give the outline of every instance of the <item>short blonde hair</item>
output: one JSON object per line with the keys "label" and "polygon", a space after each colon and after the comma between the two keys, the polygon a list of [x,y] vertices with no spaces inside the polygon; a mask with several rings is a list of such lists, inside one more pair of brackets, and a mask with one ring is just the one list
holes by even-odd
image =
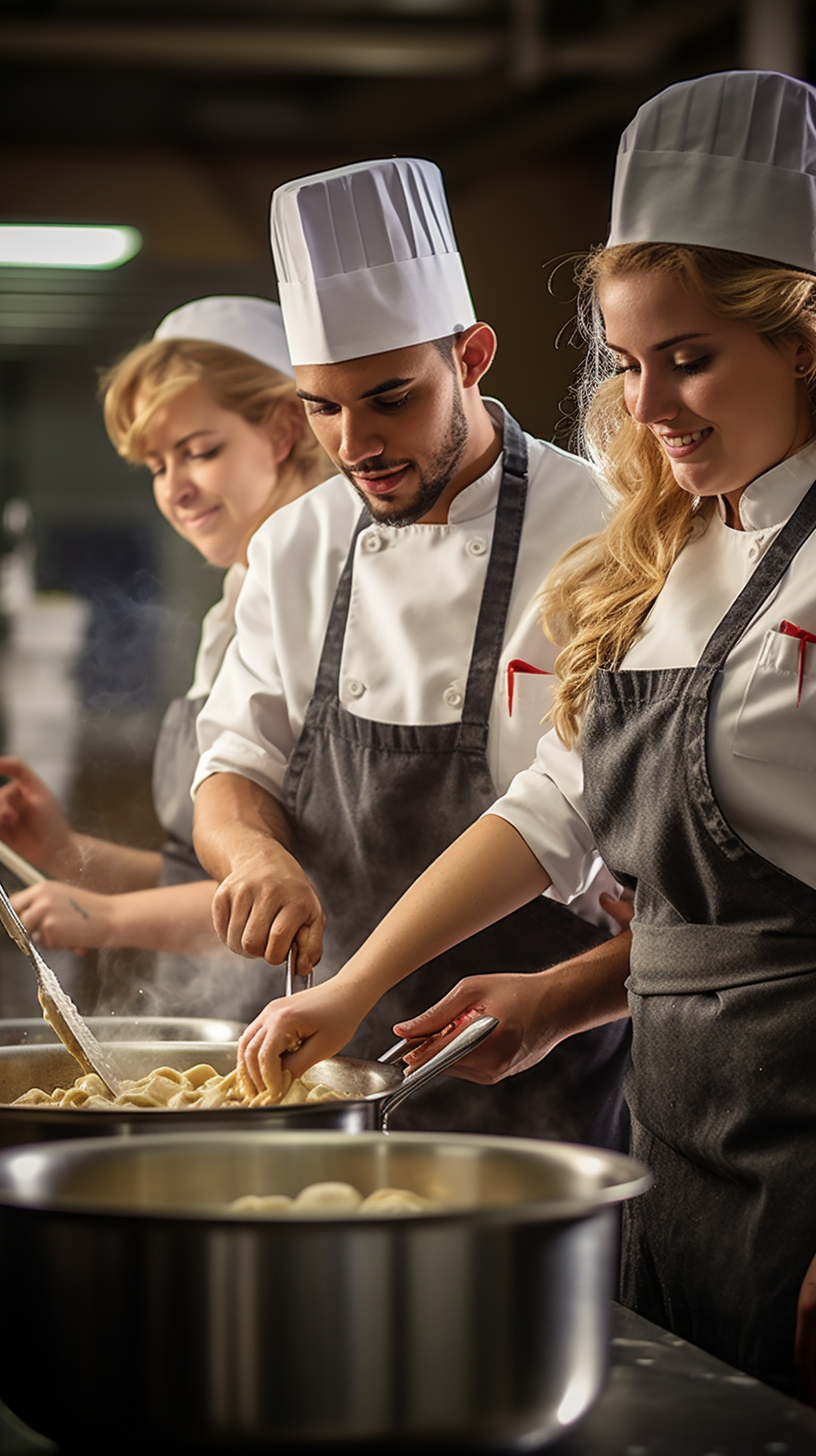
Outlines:
{"label": "short blonde hair", "polygon": [[280,475],[301,476],[303,492],[327,477],[334,468],[310,428],[293,380],[243,352],[215,342],[186,339],[153,340],[138,346],[112,367],[100,373],[99,388],[107,433],[118,453],[132,464],[145,463],[147,431],[157,410],[191,386],[203,383],[219,406],[239,415],[253,426],[267,425],[279,410],[285,410],[302,424],[290,456],[281,464]]}
{"label": "short blonde hair", "polygon": [[624,383],[606,346],[598,290],[603,281],[629,273],[659,271],[675,277],[713,313],[744,324],[773,344],[792,335],[800,338],[813,357],[804,378],[814,416],[816,408],[816,275],[757,258],[726,251],[665,243],[642,243],[599,248],[580,260],[575,273],[578,289],[578,327],[587,344],[587,354],[576,392],[578,403],[577,447],[597,468],[618,508],[607,527],[598,535],[577,543],[562,557],[548,577],[541,596],[545,630],[556,644],[565,644],[555,663],[558,678],[550,718],[565,743],[575,742],[598,667],[615,668],[629,649],[691,530],[696,512],[707,515],[715,508],[713,500],[700,500],[677,488],[668,459],[651,432],[631,418],[624,403]]}

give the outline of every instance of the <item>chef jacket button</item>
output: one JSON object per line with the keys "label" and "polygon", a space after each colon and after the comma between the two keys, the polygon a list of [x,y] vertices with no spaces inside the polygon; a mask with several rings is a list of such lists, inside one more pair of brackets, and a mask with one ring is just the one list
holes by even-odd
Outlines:
{"label": "chef jacket button", "polygon": [[463,700],[462,692],[457,688],[452,686],[446,689],[443,694],[443,698],[446,704],[452,708],[457,708],[461,707]]}
{"label": "chef jacket button", "polygon": [[471,556],[479,557],[484,555],[487,549],[487,544],[483,537],[472,537],[468,542],[466,549]]}
{"label": "chef jacket button", "polygon": [[370,553],[375,553],[382,549],[385,544],[385,540],[382,534],[378,530],[367,531],[363,538],[363,546],[366,551]]}
{"label": "chef jacket button", "polygon": [[365,693],[365,686],[361,681],[352,678],[347,681],[347,689],[350,697],[355,698],[359,698]]}
{"label": "chef jacket button", "polygon": [[755,539],[750,543],[748,555],[750,559],[756,561],[759,557],[761,553],[762,541],[759,539]]}

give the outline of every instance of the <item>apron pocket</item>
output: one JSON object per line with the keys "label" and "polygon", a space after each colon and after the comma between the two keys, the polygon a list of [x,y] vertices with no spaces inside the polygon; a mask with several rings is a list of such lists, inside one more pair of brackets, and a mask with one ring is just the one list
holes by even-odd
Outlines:
{"label": "apron pocket", "polygon": [[777,632],[768,632],[745,692],[737,721],[734,740],[734,754],[738,757],[812,772],[816,771],[816,644],[801,644],[799,639]]}

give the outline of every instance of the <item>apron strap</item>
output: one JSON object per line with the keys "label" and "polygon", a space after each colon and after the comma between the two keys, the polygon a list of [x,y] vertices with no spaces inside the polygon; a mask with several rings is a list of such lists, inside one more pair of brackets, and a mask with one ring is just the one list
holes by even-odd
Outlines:
{"label": "apron strap", "polygon": [[368,508],[364,506],[356,522],[345,564],[335,594],[323,645],[312,697],[307,712],[312,713],[314,704],[328,699],[335,700],[339,695],[340,664],[350,601],[354,557],[357,541],[362,531],[373,523]]}
{"label": "apron strap", "polygon": [[502,477],[496,511],[490,558],[477,619],[461,721],[465,730],[472,728],[484,729],[488,723],[504,638],[506,622],[513,588],[526,504],[528,480],[528,451],[523,433],[513,417],[504,410]]}
{"label": "apron strap", "polygon": [[[502,473],[491,550],[474,638],[461,723],[486,732],[513,585],[526,503],[528,472],[528,453],[524,435],[514,419],[504,410]],[[320,701],[339,697],[340,664],[350,602],[353,567],[357,541],[362,531],[374,522],[365,505],[357,520],[344,567],[336,590],[322,651],[309,711]]]}
{"label": "apron strap", "polygon": [[720,668],[732,649],[789,567],[794,556],[816,527],[816,482],[814,482],[757,567],[711,636],[700,659],[694,676],[710,681],[711,676]]}

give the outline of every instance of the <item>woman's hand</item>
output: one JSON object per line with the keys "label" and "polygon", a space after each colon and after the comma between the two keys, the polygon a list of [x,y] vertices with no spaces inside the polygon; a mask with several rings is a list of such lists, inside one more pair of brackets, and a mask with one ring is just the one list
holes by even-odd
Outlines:
{"label": "woman's hand", "polygon": [[816,1254],[807,1271],[801,1287],[797,1308],[797,1318],[795,1340],[795,1362],[799,1397],[807,1404],[816,1407]]}
{"label": "woman's hand", "polygon": [[353,1000],[336,976],[329,982],[271,1001],[246,1029],[239,1040],[237,1064],[240,1083],[250,1095],[268,1089],[276,1094],[281,1090],[283,1065],[294,1077],[299,1077],[315,1063],[336,1054],[349,1039],[369,1009],[371,1004]]}
{"label": "woman's hand", "polygon": [[0,756],[0,775],[10,780],[0,787],[0,838],[21,856],[46,873],[58,874],[64,878],[71,878],[77,857],[73,833],[55,795],[23,760],[15,756]]}
{"label": "woman's hand", "polygon": [[114,927],[115,897],[91,893],[57,881],[47,881],[18,892],[11,897],[13,906],[35,943],[50,950],[69,950],[81,956],[89,948],[98,948],[116,942]]}

